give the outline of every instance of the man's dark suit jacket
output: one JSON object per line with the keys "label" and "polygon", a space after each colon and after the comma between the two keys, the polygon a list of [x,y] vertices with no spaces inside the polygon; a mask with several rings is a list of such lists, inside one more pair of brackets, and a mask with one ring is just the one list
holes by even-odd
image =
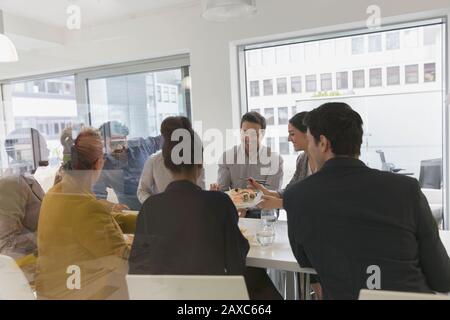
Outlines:
{"label": "man's dark suit jacket", "polygon": [[204,191],[192,182],[186,181],[175,181],[170,184],[164,192],[151,197],[146,200],[138,216],[135,236],[129,261],[130,274],[158,274],[181,275],[243,275],[246,267],[246,257],[249,250],[249,244],[240,231],[238,225],[238,213],[230,198],[222,192]]}
{"label": "man's dark suit jacket", "polygon": [[361,288],[369,288],[377,284],[375,271],[379,266],[381,290],[388,290],[418,292],[450,292],[450,260],[439,236],[438,228],[425,197],[421,191],[418,181],[413,178],[368,168],[364,163],[356,159],[339,157],[327,161],[319,172],[296,184],[287,190],[284,196],[284,206],[287,212],[289,238],[295,257],[302,267],[313,267],[318,273],[326,299],[357,299]]}

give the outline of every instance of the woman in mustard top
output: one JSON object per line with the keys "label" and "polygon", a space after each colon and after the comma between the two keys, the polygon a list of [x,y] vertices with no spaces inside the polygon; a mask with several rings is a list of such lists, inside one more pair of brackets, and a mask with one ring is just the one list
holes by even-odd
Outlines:
{"label": "woman in mustard top", "polygon": [[125,279],[129,247],[125,241],[124,235],[120,227],[110,210],[103,204],[97,200],[91,190],[103,167],[103,146],[101,138],[97,132],[91,129],[85,129],[76,139],[72,148],[71,160],[66,163],[64,176],[61,182],[57,184],[47,193],[42,203],[38,228],[38,273],[36,281],[36,288],[39,299],[127,299],[127,294]]}

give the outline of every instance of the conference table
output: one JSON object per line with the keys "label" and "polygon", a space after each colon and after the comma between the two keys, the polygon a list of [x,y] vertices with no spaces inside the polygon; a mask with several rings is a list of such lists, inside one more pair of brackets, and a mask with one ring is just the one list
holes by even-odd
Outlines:
{"label": "conference table", "polygon": [[[286,272],[286,299],[299,299],[298,291],[296,291],[296,284],[297,274],[303,274],[304,283],[303,284],[304,289],[303,298],[307,300],[312,297],[307,293],[311,292],[310,279],[310,275],[316,274],[315,270],[311,268],[304,268],[300,267],[291,249],[288,237],[287,226],[287,222],[282,220],[278,220],[275,225],[276,233],[274,243],[268,246],[261,246],[256,239],[256,232],[261,226],[261,221],[258,219],[239,218],[239,226],[244,235],[249,241],[250,245],[250,249],[246,259],[247,266],[268,269],[273,269]],[[450,257],[450,231],[440,231],[440,237]]]}
{"label": "conference table", "polygon": [[286,221],[277,221],[275,225],[276,234],[275,239],[273,244],[268,246],[261,246],[256,239],[256,232],[261,226],[261,221],[258,219],[252,219],[240,218],[239,222],[239,226],[250,243],[250,248],[246,262],[247,266],[269,269],[273,269],[286,272],[286,290],[285,297],[289,300],[298,299],[299,295],[296,283],[297,273],[304,274],[304,287],[303,298],[308,299],[311,297],[305,293],[310,291],[310,274],[317,274],[313,268],[301,268],[294,256],[289,242],[287,230],[287,225]]}
{"label": "conference table", "polygon": [[[287,272],[286,290],[286,299],[298,299],[298,294],[294,291],[296,273],[304,274],[305,281],[304,286],[303,298],[307,300],[311,298],[308,293],[311,291],[310,282],[310,274],[316,274],[315,269],[300,267],[296,260],[290,247],[287,230],[287,221],[276,221],[276,235],[274,243],[272,245],[264,247],[258,244],[255,237],[256,232],[261,226],[261,222],[257,219],[250,219],[240,218],[239,225],[243,230],[249,240],[251,246],[247,258],[247,266],[279,270]],[[450,257],[450,231],[440,231],[441,240]]]}

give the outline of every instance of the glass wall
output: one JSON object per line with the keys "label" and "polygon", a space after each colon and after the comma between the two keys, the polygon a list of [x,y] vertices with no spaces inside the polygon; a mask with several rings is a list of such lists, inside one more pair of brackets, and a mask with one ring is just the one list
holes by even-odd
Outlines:
{"label": "glass wall", "polygon": [[[346,102],[360,113],[364,121],[364,137],[361,160],[371,167],[414,177],[419,180],[437,216],[442,216],[443,208],[442,194],[443,140],[443,111],[445,71],[444,38],[445,23],[437,23],[379,32],[368,30],[366,34],[330,37],[322,40],[292,43],[286,45],[262,44],[245,47],[245,57],[247,93],[247,110],[261,110],[261,114],[269,118],[266,138],[284,158],[285,171],[284,184],[288,183],[294,173],[297,155],[290,145],[288,153],[286,143],[287,132],[286,117],[291,117],[297,112],[308,111],[326,102],[333,101]],[[287,79],[287,85],[270,95],[259,95],[256,90],[251,91],[251,83],[264,82],[264,93],[268,83],[278,83],[279,79]],[[259,63],[266,56],[275,55],[275,63]],[[278,55],[280,47],[289,50],[290,55]]]}

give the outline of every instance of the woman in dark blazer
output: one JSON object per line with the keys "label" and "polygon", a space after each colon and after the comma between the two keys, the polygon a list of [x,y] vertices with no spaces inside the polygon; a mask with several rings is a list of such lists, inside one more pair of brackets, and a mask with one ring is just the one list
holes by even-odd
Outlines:
{"label": "woman in dark blazer", "polygon": [[[246,256],[249,250],[249,244],[240,231],[238,225],[238,214],[234,205],[227,195],[219,192],[209,191],[204,191],[195,184],[202,170],[202,163],[195,158],[195,151],[201,150],[201,143],[198,137],[194,132],[188,119],[183,117],[171,117],[164,121],[161,128],[164,139],[163,151],[164,163],[173,175],[174,181],[161,193],[148,198],[144,203],[138,217],[136,231],[129,262],[130,274],[208,275],[243,275],[245,271]],[[191,141],[191,150],[183,150],[182,152],[191,152],[191,156],[181,155],[181,164],[173,158],[172,151],[179,141],[172,141],[172,133],[178,129],[184,129]]]}

